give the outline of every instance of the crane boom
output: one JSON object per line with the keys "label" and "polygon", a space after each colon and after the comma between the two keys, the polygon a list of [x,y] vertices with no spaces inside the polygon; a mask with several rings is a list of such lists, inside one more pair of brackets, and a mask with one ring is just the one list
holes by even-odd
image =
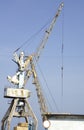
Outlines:
{"label": "crane boom", "polygon": [[44,38],[43,39],[41,43],[37,49],[35,54],[35,58],[36,62],[37,62],[43,49],[45,46],[50,35],[54,26],[56,21],[58,17],[59,16],[64,4],[62,2],[59,7],[57,12],[56,13],[56,14],[53,19],[49,27],[45,32]]}
{"label": "crane boom", "polygon": [[[52,30],[59,15],[62,9],[63,5],[63,3],[61,3],[56,14],[51,23],[49,27],[45,33],[45,35],[41,43],[37,49],[36,53],[34,54],[36,55],[33,55],[30,61],[31,70],[31,74],[30,72],[29,77],[32,75],[33,75],[34,81],[33,83],[35,84],[37,96],[38,98],[38,103],[39,101],[41,115],[46,114],[44,113],[48,113],[48,109],[45,98],[44,97],[41,87],[38,77],[36,71],[35,66],[33,62],[34,62],[34,59],[33,59],[35,56],[36,63],[38,61],[41,53],[46,44],[47,41]],[[28,79],[28,74],[29,70],[26,75],[27,75],[27,78],[25,78],[25,85]]]}
{"label": "crane boom", "polygon": [[40,109],[41,115],[46,114],[44,113],[48,113],[48,108],[46,102],[46,101],[42,92],[42,91],[38,77],[36,71],[35,66],[33,62],[32,60],[31,63],[30,62],[33,76],[34,79],[33,84],[35,84],[37,94],[39,105],[40,103]]}

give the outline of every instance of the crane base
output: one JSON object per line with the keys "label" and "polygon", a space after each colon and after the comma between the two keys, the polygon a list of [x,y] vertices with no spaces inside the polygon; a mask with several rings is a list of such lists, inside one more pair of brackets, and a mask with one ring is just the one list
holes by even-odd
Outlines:
{"label": "crane base", "polygon": [[[28,123],[28,118],[31,117],[33,119],[35,127],[35,130],[37,130],[37,119],[33,111],[32,110],[31,106],[30,105],[27,100],[28,99],[14,98],[11,103],[7,111],[2,120],[1,130],[5,130],[4,129],[6,126],[7,130],[10,130],[10,124],[13,117],[24,118],[25,118],[26,123]],[[19,127],[16,127],[15,130],[21,130],[17,128]],[[21,124],[20,125],[21,127]]]}

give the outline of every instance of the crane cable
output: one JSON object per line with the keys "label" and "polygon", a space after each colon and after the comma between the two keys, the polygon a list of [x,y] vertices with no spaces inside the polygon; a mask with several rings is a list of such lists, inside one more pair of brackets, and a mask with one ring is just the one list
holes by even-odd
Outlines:
{"label": "crane cable", "polygon": [[64,10],[63,8],[62,19],[62,38],[61,51],[61,109],[63,112],[63,102],[64,88]]}
{"label": "crane cable", "polygon": [[48,22],[44,25],[35,33],[29,38],[24,42],[15,50],[12,52],[14,53],[18,51],[22,48],[23,48],[23,45],[24,47],[27,43],[29,47],[30,43],[29,42],[33,39],[42,31],[43,31],[43,29],[49,25],[51,21],[51,20],[52,19],[48,20]]}
{"label": "crane cable", "polygon": [[[51,23],[52,19],[49,19],[51,20],[47,20],[49,21],[45,23],[47,24],[43,25],[44,26],[40,28],[42,29],[40,29],[29,38],[25,41],[15,50],[12,52],[14,53],[18,51],[22,48],[23,48],[23,45],[24,47],[27,43],[29,47],[30,43],[29,44],[30,41],[31,40],[34,38],[36,37],[34,36],[36,36],[46,27]],[[58,1],[57,2],[58,4]]]}
{"label": "crane cable", "polygon": [[64,65],[63,61],[64,63],[64,12],[63,10],[62,19],[62,44],[61,51],[62,61],[61,72],[62,84],[62,97],[63,95],[63,75]]}
{"label": "crane cable", "polygon": [[[55,100],[53,97],[53,96],[50,90],[47,82],[45,78],[44,74],[43,74],[39,64],[37,63],[39,70],[42,76],[44,81],[45,81],[46,86],[48,90],[53,102],[55,105],[57,112],[59,112],[59,109]],[[50,107],[51,107],[51,110],[52,108],[50,104],[48,101]]]}

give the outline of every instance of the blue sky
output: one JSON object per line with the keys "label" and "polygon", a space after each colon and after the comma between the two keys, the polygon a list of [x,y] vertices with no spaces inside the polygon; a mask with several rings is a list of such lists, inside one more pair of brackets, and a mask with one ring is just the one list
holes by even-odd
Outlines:
{"label": "blue sky", "polygon": [[[83,102],[84,92],[84,35],[83,37],[84,31],[84,1],[82,0],[79,1],[75,0],[64,0],[64,8],[61,13],[56,23],[52,33],[42,54],[39,61],[39,65],[48,85],[49,89],[47,88],[42,76],[38,67],[37,69],[41,83],[42,83],[43,90],[45,91],[44,94],[46,99],[48,98],[50,106],[50,110],[54,112],[58,112],[58,111],[56,107],[56,104],[60,112],[73,113],[84,114],[84,106]],[[8,99],[4,99],[3,96],[4,91],[4,87],[10,85],[6,79],[7,75],[11,75],[15,74],[17,67],[11,60],[12,59],[13,51],[19,47],[21,45],[46,24],[49,20],[53,18],[57,9],[59,5],[62,0],[30,0],[17,0],[0,0],[0,61],[0,81],[1,85],[0,90],[1,94],[0,101],[1,106],[3,106],[3,110],[0,111],[1,114],[0,119],[1,120],[7,109],[4,104],[8,107]],[[42,39],[44,33],[44,29],[41,33],[31,40],[30,45],[29,47],[28,45],[29,43],[21,49],[26,52],[24,53],[27,55],[31,53],[36,49]],[[35,106],[33,98],[35,96],[35,90],[31,83],[26,87],[32,91],[32,95],[30,101],[31,104],[36,114],[39,119],[41,118],[40,116],[39,107],[38,105]],[[62,85],[61,70],[62,62],[62,58],[61,53],[62,41],[64,46],[63,55],[63,65],[64,69],[63,74],[64,78],[63,79],[63,87]],[[55,104],[50,95],[53,95],[53,99],[55,100]],[[37,101],[37,97],[35,100],[36,104],[38,104]],[[63,95],[62,92],[62,88],[63,90]],[[50,89],[51,93],[51,94],[49,92]],[[40,125],[42,125],[41,123],[40,121]],[[63,30],[62,28],[63,25]]]}

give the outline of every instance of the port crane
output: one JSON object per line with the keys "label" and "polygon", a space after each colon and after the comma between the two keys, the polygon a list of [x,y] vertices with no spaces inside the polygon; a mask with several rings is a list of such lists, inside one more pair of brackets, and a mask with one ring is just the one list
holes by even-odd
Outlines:
{"label": "port crane", "polygon": [[[38,130],[37,129],[38,122],[36,117],[28,101],[27,100],[30,96],[30,91],[25,89],[25,86],[28,80],[32,75],[33,77],[33,84],[35,85],[36,89],[36,91],[40,108],[40,110],[43,122],[44,122],[47,120],[45,115],[47,114],[45,113],[49,113],[44,96],[42,92],[41,87],[36,70],[34,60],[37,63],[40,57],[41,53],[45,46],[55,24],[57,19],[60,14],[63,7],[63,3],[61,3],[56,13],[56,14],[52,20],[49,27],[45,32],[45,34],[42,41],[36,51],[36,52],[28,56],[25,56],[23,51],[19,55],[19,57],[15,51],[13,60],[18,66],[18,70],[17,70],[15,75],[13,76],[9,76],[7,77],[8,81],[15,85],[17,87],[15,88],[5,88],[4,92],[4,97],[9,98],[13,98],[12,102],[2,120],[2,123],[1,130],[5,130],[3,129],[7,128],[7,130],[10,130],[10,123],[12,119],[12,117],[24,117],[27,123],[28,122],[29,122],[28,118],[30,117],[28,116],[32,117],[34,124],[34,130]],[[43,123],[45,124],[47,123]],[[46,126],[45,127],[46,129]]]}

